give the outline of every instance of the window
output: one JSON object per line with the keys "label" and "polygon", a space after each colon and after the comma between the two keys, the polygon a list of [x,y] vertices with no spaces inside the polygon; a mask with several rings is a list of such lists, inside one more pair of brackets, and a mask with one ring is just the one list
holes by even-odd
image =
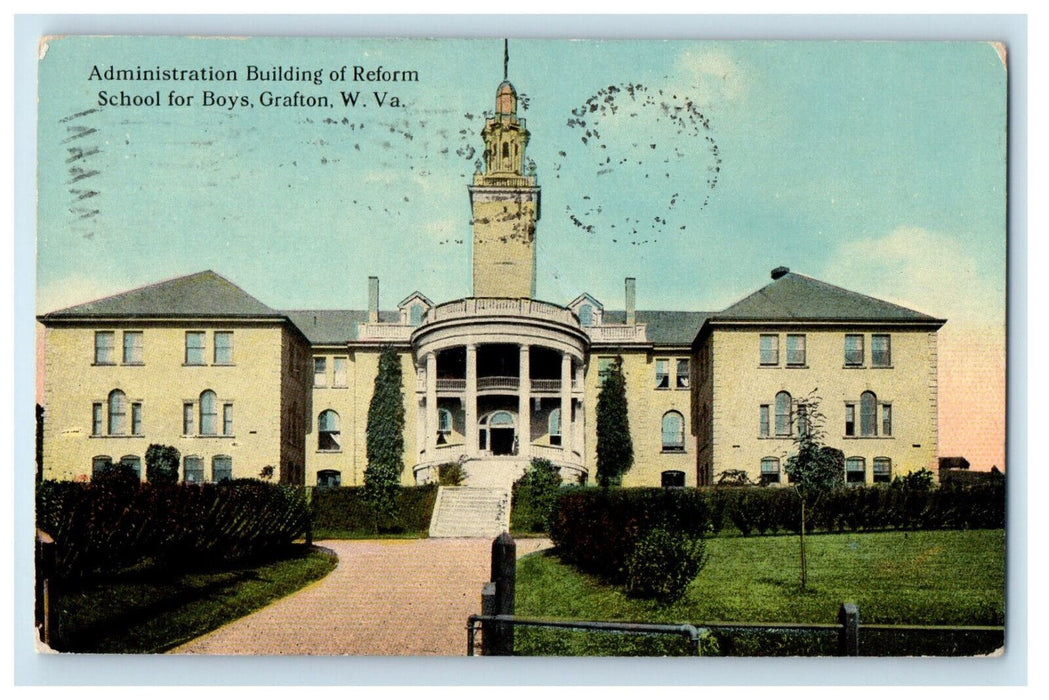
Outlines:
{"label": "window", "polygon": [[217,417],[216,394],[210,390],[206,390],[200,394],[199,417],[200,421],[199,426],[201,435],[217,435]]}
{"label": "window", "polygon": [[877,457],[873,459],[872,479],[874,483],[891,483],[891,459],[883,457]]}
{"label": "window", "polygon": [[319,415],[318,422],[318,451],[337,451],[341,449],[341,445],[340,441],[341,435],[339,425],[339,416],[334,410],[325,410]]}
{"label": "window", "polygon": [[770,437],[770,405],[766,404],[762,404],[760,407],[759,416],[759,433],[760,437]]}
{"label": "window", "polygon": [[139,331],[128,331],[123,333],[123,356],[122,363],[131,365],[143,363],[143,333]]}
{"label": "window", "polygon": [[891,367],[891,349],[890,336],[886,334],[873,334],[871,340],[872,366],[877,367]]}
{"label": "window", "polygon": [[763,486],[771,483],[780,483],[780,459],[772,457],[766,457],[761,460],[761,482]]}
{"label": "window", "polygon": [[341,473],[337,470],[320,470],[317,474],[317,487],[323,487],[336,488],[341,486]]}
{"label": "window", "polygon": [[777,393],[775,400],[775,435],[782,437],[791,435],[791,417],[792,399],[790,394],[786,391]]}
{"label": "window", "polygon": [[103,405],[100,401],[92,404],[92,436],[101,436],[103,433]]}
{"label": "window", "polygon": [[876,396],[873,392],[867,391],[861,394],[860,401],[860,433],[862,437],[872,437],[877,436],[877,424],[876,411],[877,401]]}
{"label": "window", "polygon": [[214,334],[214,351],[213,349],[214,364],[219,365],[229,365],[233,364],[233,333],[228,331],[216,331]]}
{"label": "window", "polygon": [[682,415],[675,411],[671,411],[664,414],[662,421],[662,449],[666,452],[680,452],[684,451],[684,424]]}
{"label": "window", "polygon": [[788,366],[804,366],[806,363],[806,336],[801,334],[788,334],[786,339],[787,345],[787,357],[786,361]]}
{"label": "window", "polygon": [[760,336],[760,364],[764,366],[774,366],[779,364],[778,343],[779,338],[778,335],[770,335],[764,334]]}
{"label": "window", "polygon": [[655,387],[658,389],[664,389],[669,388],[670,377],[669,376],[669,359],[656,359],[656,383]]}
{"label": "window", "polygon": [[413,304],[410,308],[410,324],[413,326],[421,325],[424,311],[423,306],[419,304]]}
{"label": "window", "polygon": [[864,339],[862,335],[854,334],[846,334],[845,339],[844,351],[845,357],[845,365],[851,367],[862,366],[864,361]]}
{"label": "window", "polygon": [[846,478],[846,483],[850,484],[865,483],[866,479],[865,472],[865,459],[861,457],[850,457],[845,460]]}
{"label": "window", "polygon": [[598,370],[599,380],[602,384],[604,380],[613,370],[614,358],[610,357],[598,357]]}
{"label": "window", "polygon": [[213,483],[219,483],[225,481],[231,481],[233,477],[232,472],[232,459],[228,456],[215,456],[212,461]]}
{"label": "window", "polygon": [[440,408],[438,410],[438,432],[444,434],[450,433],[452,430],[452,414],[448,409]]}
{"label": "window", "polygon": [[205,364],[205,333],[193,331],[186,333],[185,344],[185,364],[190,365],[201,365]]}
{"label": "window", "polygon": [[142,402],[131,403],[131,435],[142,435]]}
{"label": "window", "polygon": [[333,387],[347,387],[347,358],[341,357],[337,357],[333,359],[333,368],[334,374]]}
{"label": "window", "polygon": [[115,363],[114,352],[114,332],[110,331],[99,331],[95,333],[95,344],[94,363],[98,365],[110,365]]}
{"label": "window", "polygon": [[580,325],[584,327],[588,327],[593,325],[593,307],[589,304],[584,304],[579,307],[579,315]]}
{"label": "window", "polygon": [[141,480],[142,475],[141,464],[141,460],[138,456],[132,455],[125,455],[120,460],[121,467],[125,467],[133,471],[138,479]]}
{"label": "window", "polygon": [[689,359],[677,359],[676,364],[676,388],[681,389],[685,389],[689,388]]}
{"label": "window", "polygon": [[112,436],[125,435],[126,417],[126,401],[125,394],[119,390],[114,390],[109,394],[108,403],[109,414],[108,419],[108,434]]}
{"label": "window", "polygon": [[195,410],[193,402],[185,402],[183,408],[183,435],[190,435],[194,434],[194,420]]}
{"label": "window", "polygon": [[884,403],[882,406],[882,419],[881,421],[882,435],[887,437],[892,435],[892,405],[888,403]]}
{"label": "window", "polygon": [[229,403],[225,403],[223,406],[223,423],[222,434],[225,436],[233,436],[234,433],[233,428],[233,404]]}
{"label": "window", "polygon": [[845,406],[845,436],[855,436],[856,432],[856,407],[854,403],[847,403]]}
{"label": "window", "polygon": [[108,456],[97,456],[92,459],[92,480],[96,479],[97,477],[105,475],[113,466],[112,458]]}
{"label": "window", "polygon": [[685,484],[685,472],[678,470],[668,470],[661,473],[661,486],[664,488],[684,488]]}
{"label": "window", "polygon": [[327,368],[326,357],[316,357],[314,360],[314,387],[327,387],[327,376],[326,372]]}
{"label": "window", "polygon": [[556,408],[551,411],[548,420],[548,430],[550,438],[550,444],[554,446],[559,446],[562,444],[561,425],[561,412],[560,408]]}
{"label": "window", "polygon": [[184,482],[189,483],[204,483],[204,464],[202,458],[195,456],[188,456],[184,458]]}

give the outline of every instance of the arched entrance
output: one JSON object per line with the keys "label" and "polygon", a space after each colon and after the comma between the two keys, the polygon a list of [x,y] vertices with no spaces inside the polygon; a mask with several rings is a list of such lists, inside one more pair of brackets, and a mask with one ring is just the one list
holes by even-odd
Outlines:
{"label": "arched entrance", "polygon": [[515,417],[511,411],[499,410],[483,416],[479,422],[479,438],[481,450],[487,449],[494,456],[517,454],[517,438]]}

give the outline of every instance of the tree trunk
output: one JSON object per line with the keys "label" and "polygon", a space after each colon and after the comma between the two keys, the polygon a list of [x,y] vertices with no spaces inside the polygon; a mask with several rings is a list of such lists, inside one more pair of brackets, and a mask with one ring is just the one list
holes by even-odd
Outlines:
{"label": "tree trunk", "polygon": [[801,501],[801,519],[800,542],[800,573],[801,571],[800,587],[803,592],[806,588],[806,564],[805,541],[805,522],[806,518],[805,507],[805,500]]}

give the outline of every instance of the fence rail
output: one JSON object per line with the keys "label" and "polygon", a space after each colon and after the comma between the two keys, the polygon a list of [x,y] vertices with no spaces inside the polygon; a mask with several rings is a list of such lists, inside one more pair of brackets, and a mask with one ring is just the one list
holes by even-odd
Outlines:
{"label": "fence rail", "polygon": [[467,656],[474,656],[476,648],[475,638],[478,625],[485,623],[499,623],[515,626],[526,626],[552,628],[575,629],[632,634],[656,635],[660,634],[681,636],[688,639],[691,656],[698,656],[699,648],[700,630],[689,624],[667,624],[589,621],[545,620],[526,618],[519,618],[512,615],[471,615],[468,619]]}

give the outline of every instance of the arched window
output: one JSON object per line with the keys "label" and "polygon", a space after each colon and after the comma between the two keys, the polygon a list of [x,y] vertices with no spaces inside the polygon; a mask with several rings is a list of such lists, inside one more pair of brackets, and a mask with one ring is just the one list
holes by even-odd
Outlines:
{"label": "arched window", "polygon": [[669,411],[662,417],[662,447],[663,451],[668,451],[679,452],[684,451],[684,423],[682,414],[675,411]]}
{"label": "arched window", "polygon": [[490,426],[494,428],[504,427],[513,427],[514,423],[513,416],[509,412],[503,411],[499,411],[492,414],[489,420]]}
{"label": "arched window", "polygon": [[845,460],[846,479],[846,483],[851,484],[862,484],[866,482],[865,461],[864,457],[850,457]]}
{"label": "arched window", "polygon": [[443,433],[449,433],[452,429],[452,414],[448,409],[442,408],[438,408],[438,432]]}
{"label": "arched window", "polygon": [[872,437],[877,435],[877,399],[875,393],[868,391],[861,393],[860,402],[860,418],[861,436],[866,437]]}
{"label": "arched window", "polygon": [[341,436],[339,424],[339,416],[334,410],[325,410],[318,416],[318,451],[337,451],[341,449]]}
{"label": "arched window", "polygon": [[661,486],[664,488],[683,488],[685,485],[685,472],[678,470],[668,470],[661,472]]}
{"label": "arched window", "polygon": [[556,408],[551,411],[548,420],[548,429],[550,440],[550,444],[554,446],[560,446],[562,443],[561,418],[561,412],[560,408]]}
{"label": "arched window", "polygon": [[210,390],[206,390],[200,394],[199,407],[199,423],[201,435],[217,435],[217,418],[216,393]]}
{"label": "arched window", "polygon": [[509,158],[509,145],[506,141],[502,145],[502,154],[503,158]]}
{"label": "arched window", "polygon": [[126,426],[126,400],[124,392],[120,390],[114,390],[109,394],[108,401],[108,435],[124,435]]}
{"label": "arched window", "polygon": [[872,480],[875,483],[890,483],[892,476],[891,459],[886,457],[877,457],[873,459]]}
{"label": "arched window", "polygon": [[132,455],[126,455],[120,458],[120,466],[129,468],[134,471],[137,477],[141,480],[142,473],[141,470],[141,460],[138,456]]}
{"label": "arched window", "polygon": [[792,400],[791,396],[788,392],[782,391],[775,396],[775,434],[778,436],[790,436],[791,432],[791,410]]}
{"label": "arched window", "polygon": [[582,304],[579,309],[579,318],[581,326],[588,327],[593,324],[593,307],[589,304]]}
{"label": "arched window", "polygon": [[212,466],[213,464],[213,477],[212,481],[215,483],[220,483],[224,481],[231,481],[233,477],[232,472],[232,461],[231,457],[221,455],[213,457]]}
{"label": "arched window", "polygon": [[336,488],[341,486],[341,472],[337,470],[321,470],[317,472],[317,487],[325,487]]}
{"label": "arched window", "polygon": [[113,466],[112,458],[108,456],[95,456],[92,460],[92,472],[91,476],[92,480],[105,475]]}
{"label": "arched window", "polygon": [[766,457],[761,460],[761,482],[763,486],[771,483],[780,483],[780,459],[773,457]]}
{"label": "arched window", "polygon": [[197,456],[186,456],[184,459],[184,482],[189,483],[204,483],[204,462],[202,458]]}

